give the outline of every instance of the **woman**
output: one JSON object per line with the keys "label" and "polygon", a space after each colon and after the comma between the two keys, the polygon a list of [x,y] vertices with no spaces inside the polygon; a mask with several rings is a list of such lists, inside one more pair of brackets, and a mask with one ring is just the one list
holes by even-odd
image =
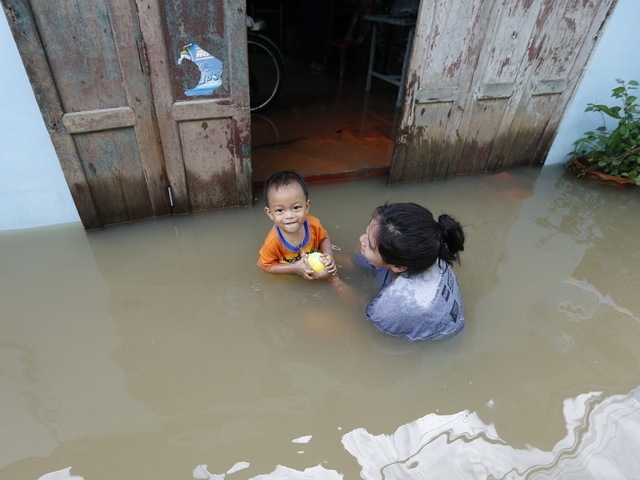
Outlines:
{"label": "woman", "polygon": [[361,252],[353,258],[355,265],[375,273],[382,287],[377,297],[366,309],[367,318],[380,330],[389,334],[411,340],[438,339],[460,332],[464,327],[463,305],[456,277],[451,268],[453,262],[459,262],[459,252],[464,250],[465,237],[461,225],[449,215],[443,214],[436,220],[428,209],[413,203],[395,203],[378,207],[364,235],[360,236]]}

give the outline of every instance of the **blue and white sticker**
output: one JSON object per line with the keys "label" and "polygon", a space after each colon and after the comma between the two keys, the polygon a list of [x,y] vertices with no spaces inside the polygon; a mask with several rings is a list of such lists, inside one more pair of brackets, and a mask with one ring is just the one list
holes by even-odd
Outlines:
{"label": "blue and white sticker", "polygon": [[193,42],[183,47],[177,63],[181,64],[182,60],[187,59],[195,63],[199,69],[201,75],[197,86],[192,89],[185,90],[186,96],[198,96],[209,95],[222,84],[222,75],[223,63],[218,59],[213,56]]}

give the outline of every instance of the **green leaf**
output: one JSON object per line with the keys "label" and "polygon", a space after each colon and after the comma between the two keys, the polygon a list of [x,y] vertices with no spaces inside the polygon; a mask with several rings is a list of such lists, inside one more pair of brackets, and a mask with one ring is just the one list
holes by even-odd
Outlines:
{"label": "green leaf", "polygon": [[[620,117],[615,109],[616,107],[609,108],[608,106],[604,105],[595,105],[595,108],[599,111],[601,111],[606,114],[612,117],[613,118],[615,118],[619,119]],[[621,107],[618,107],[618,112],[620,108]]]}
{"label": "green leaf", "polygon": [[629,129],[630,128],[626,125],[620,125],[619,128],[620,133],[621,133],[624,138],[628,137]]}

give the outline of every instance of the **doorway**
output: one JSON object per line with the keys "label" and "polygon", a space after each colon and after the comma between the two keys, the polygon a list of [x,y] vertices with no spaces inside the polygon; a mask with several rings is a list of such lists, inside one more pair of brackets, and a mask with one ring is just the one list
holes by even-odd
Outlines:
{"label": "doorway", "polygon": [[[265,109],[251,114],[252,167],[254,187],[259,188],[270,173],[280,170],[296,170],[310,182],[389,175],[396,134],[401,109],[397,104],[398,86],[373,78],[370,90],[366,89],[373,25],[369,21],[367,38],[361,46],[347,49],[344,74],[340,75],[339,48],[327,47],[327,40],[344,38],[354,14],[362,2],[344,0],[334,1],[283,0],[277,4],[256,0],[248,4],[247,12],[254,17],[266,20],[267,28],[263,33],[279,46],[284,58],[284,80],[282,89],[276,100]],[[376,70],[393,73],[401,70],[404,51],[408,28],[390,26],[379,31],[375,61]],[[376,7],[383,11],[390,7],[383,2]]]}

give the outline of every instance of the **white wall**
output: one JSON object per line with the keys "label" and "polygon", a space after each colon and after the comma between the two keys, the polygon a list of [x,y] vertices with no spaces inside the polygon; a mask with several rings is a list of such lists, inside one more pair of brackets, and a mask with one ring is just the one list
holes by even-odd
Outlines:
{"label": "white wall", "polygon": [[[614,80],[620,78],[624,80],[640,80],[640,61],[638,57],[638,48],[640,44],[640,0],[619,0],[617,4],[573,100],[564,117],[546,160],[545,165],[565,162],[570,157],[566,154],[573,149],[573,142],[585,132],[602,125],[602,117],[597,113],[584,111],[588,103],[601,103],[609,105],[619,105],[611,96],[611,90],[619,85]],[[640,97],[640,91],[636,94]]]}
{"label": "white wall", "polygon": [[23,228],[70,222],[79,222],[79,217],[42,118],[15,43],[12,36],[4,13],[0,12],[0,224],[0,230]]}

